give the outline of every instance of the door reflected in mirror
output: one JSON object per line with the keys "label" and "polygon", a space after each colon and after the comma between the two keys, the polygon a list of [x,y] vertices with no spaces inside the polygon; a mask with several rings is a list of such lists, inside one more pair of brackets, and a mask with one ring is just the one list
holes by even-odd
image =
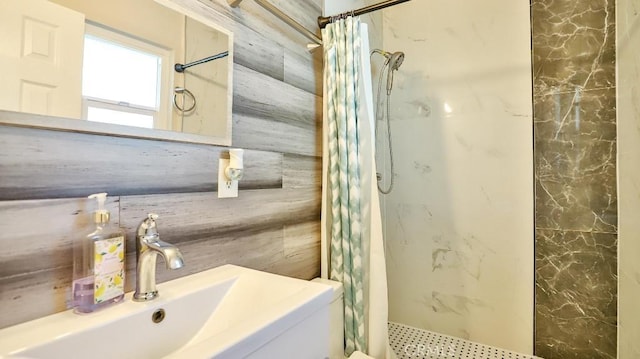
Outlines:
{"label": "door reflected in mirror", "polygon": [[[1,2],[0,7],[0,65],[7,79],[0,94],[0,123],[139,137],[230,145],[232,82],[232,34],[190,10],[182,8],[171,0],[114,0],[107,2],[96,0],[23,0]],[[46,115],[43,117],[13,116],[12,112]]]}

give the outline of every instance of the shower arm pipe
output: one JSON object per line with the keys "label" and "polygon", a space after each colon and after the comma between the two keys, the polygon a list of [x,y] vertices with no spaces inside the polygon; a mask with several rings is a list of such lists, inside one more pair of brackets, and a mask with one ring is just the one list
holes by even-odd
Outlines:
{"label": "shower arm pipe", "polygon": [[180,73],[184,72],[184,70],[190,67],[205,63],[221,58],[228,56],[228,51],[227,51],[211,56],[192,62],[188,64],[182,64],[176,63],[174,66],[175,71]]}
{"label": "shower arm pipe", "polygon": [[[265,0],[253,0],[258,4],[266,10],[283,21],[296,30],[304,36],[313,42],[318,45],[322,45],[322,40],[315,34],[273,5]],[[243,0],[228,0],[229,5],[232,7],[238,7]]]}
{"label": "shower arm pipe", "polygon": [[331,16],[322,16],[318,18],[318,24],[321,29],[325,28],[327,24],[331,23],[333,19],[345,18],[349,16],[359,16],[368,13],[376,11],[389,7],[397,5],[412,0],[388,0],[379,3],[355,10]]}

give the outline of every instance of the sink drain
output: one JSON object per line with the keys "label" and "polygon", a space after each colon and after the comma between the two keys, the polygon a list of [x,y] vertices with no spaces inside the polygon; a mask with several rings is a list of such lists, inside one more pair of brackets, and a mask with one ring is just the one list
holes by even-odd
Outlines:
{"label": "sink drain", "polygon": [[159,323],[163,321],[165,317],[165,310],[163,309],[157,309],[152,315],[152,321],[155,323]]}

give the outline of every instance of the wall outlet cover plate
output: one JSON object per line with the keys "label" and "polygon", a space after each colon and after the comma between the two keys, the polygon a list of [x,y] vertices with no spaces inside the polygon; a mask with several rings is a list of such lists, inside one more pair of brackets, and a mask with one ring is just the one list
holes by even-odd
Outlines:
{"label": "wall outlet cover plate", "polygon": [[218,184],[218,198],[231,198],[238,197],[238,181],[229,181],[225,174],[225,170],[229,163],[229,159],[219,159]]}

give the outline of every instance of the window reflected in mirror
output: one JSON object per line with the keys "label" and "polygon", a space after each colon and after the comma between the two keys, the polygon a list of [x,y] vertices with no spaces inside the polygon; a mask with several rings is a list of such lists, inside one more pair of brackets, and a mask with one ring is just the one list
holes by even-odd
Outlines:
{"label": "window reflected in mirror", "polygon": [[82,74],[82,96],[83,104],[82,119],[91,121],[148,128],[169,129],[168,122],[169,114],[166,107],[160,106],[160,99],[170,96],[169,85],[161,86],[169,83],[170,67],[162,65],[170,62],[170,55],[168,51],[152,44],[109,30],[87,24],[84,40],[84,50]]}

